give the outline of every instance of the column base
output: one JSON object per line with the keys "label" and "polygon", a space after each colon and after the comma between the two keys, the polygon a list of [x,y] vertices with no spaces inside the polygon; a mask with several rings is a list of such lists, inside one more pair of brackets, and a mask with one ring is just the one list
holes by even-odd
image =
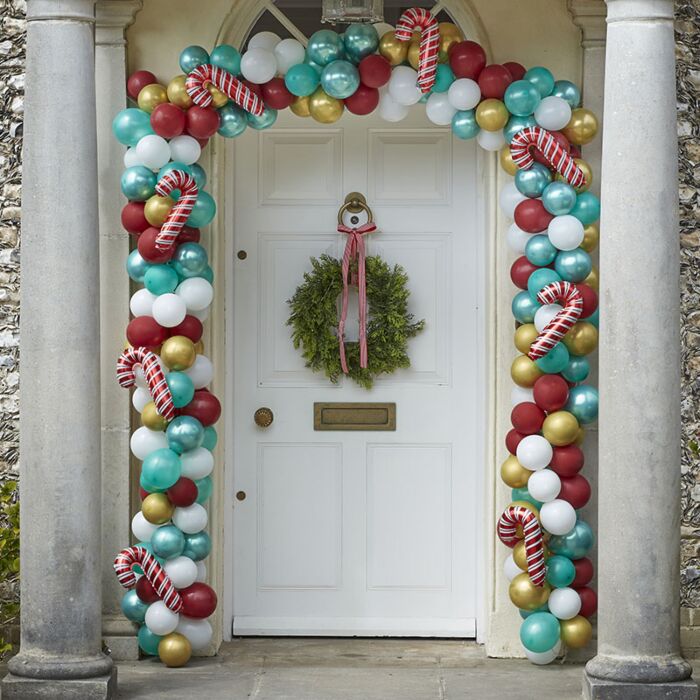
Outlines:
{"label": "column base", "polygon": [[698,700],[698,687],[694,680],[690,679],[675,682],[653,683],[635,683],[624,681],[614,681],[596,678],[584,671],[583,686],[583,696],[585,700]]}
{"label": "column base", "polygon": [[22,677],[10,674],[3,678],[0,686],[3,700],[111,700],[117,697],[117,669],[113,668],[110,674],[91,678],[57,680]]}

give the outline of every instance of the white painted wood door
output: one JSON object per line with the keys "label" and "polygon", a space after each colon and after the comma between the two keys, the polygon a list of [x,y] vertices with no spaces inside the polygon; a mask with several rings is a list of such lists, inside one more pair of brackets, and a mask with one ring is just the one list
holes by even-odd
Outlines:
{"label": "white painted wood door", "polygon": [[[451,636],[474,637],[477,612],[480,472],[483,468],[483,369],[480,300],[484,283],[483,230],[478,221],[475,147],[430,124],[417,106],[407,120],[398,125],[346,113],[340,122],[327,127],[285,112],[272,129],[259,133],[250,130],[235,142],[233,207],[234,249],[248,254],[231,260],[233,279],[233,406],[233,490],[246,492],[245,500],[232,499],[234,511],[232,541],[234,634]],[[427,327],[410,345],[412,368],[378,380],[370,392],[344,379],[336,386],[308,370],[290,340],[287,303],[309,266],[309,258],[325,252],[341,258],[345,240],[336,230],[336,214],[347,192],[364,192],[380,229],[369,239],[368,252],[404,266],[410,279],[412,311]],[[396,432],[314,432],[313,403],[319,401],[373,401],[397,403]],[[253,412],[264,405],[272,409],[275,421],[265,430],[254,425]],[[356,313],[350,313],[348,336],[357,338]]]}

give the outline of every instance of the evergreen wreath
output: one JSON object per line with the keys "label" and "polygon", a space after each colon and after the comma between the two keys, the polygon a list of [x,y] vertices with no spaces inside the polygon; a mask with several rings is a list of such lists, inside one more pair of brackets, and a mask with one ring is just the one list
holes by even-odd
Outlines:
{"label": "evergreen wreath", "polygon": [[[425,320],[415,321],[413,314],[408,313],[408,299],[411,291],[407,288],[408,276],[401,266],[396,265],[392,268],[378,256],[368,256],[366,262],[368,317],[367,326],[368,368],[361,368],[358,342],[345,342],[349,375],[355,382],[368,389],[372,387],[376,375],[393,373],[397,368],[408,368],[410,364],[407,348],[408,340],[424,329]],[[337,333],[338,319],[338,299],[343,290],[342,261],[326,255],[311,259],[312,271],[304,274],[304,280],[288,303],[292,310],[287,325],[292,326],[292,338],[295,349],[301,348],[307,367],[315,371],[322,371],[335,384],[342,374]]]}

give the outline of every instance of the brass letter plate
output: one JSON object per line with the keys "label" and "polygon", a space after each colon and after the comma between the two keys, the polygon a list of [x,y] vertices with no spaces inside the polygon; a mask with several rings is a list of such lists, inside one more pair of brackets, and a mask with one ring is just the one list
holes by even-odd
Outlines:
{"label": "brass letter plate", "polygon": [[396,431],[396,403],[370,403],[354,402],[348,403],[314,402],[314,431]]}

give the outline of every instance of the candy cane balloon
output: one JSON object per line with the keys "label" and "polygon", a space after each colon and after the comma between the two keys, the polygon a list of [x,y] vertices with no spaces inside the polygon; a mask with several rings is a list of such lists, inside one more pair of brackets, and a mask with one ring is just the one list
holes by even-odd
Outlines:
{"label": "candy cane balloon", "polygon": [[117,363],[117,378],[121,387],[129,388],[135,384],[135,366],[141,364],[149,390],[156,407],[157,413],[167,420],[172,420],[175,415],[175,409],[171,392],[164,373],[159,363],[157,355],[144,347],[128,347],[119,357]]}
{"label": "candy cane balloon", "polygon": [[532,126],[519,131],[513,138],[510,145],[510,150],[514,163],[521,169],[530,169],[535,162],[531,150],[537,148],[554,169],[564,177],[572,187],[582,187],[585,183],[585,175],[575,162],[574,158],[560,145],[548,131],[538,126]]}
{"label": "candy cane balloon", "polygon": [[522,505],[512,504],[505,509],[498,522],[497,531],[499,539],[507,546],[513,547],[521,540],[517,535],[518,526],[522,527],[524,536],[528,575],[535,586],[544,586],[546,572],[544,556],[544,547],[542,530],[536,515],[529,509]]}
{"label": "candy cane balloon", "polygon": [[557,344],[579,319],[583,308],[583,298],[580,292],[572,283],[565,281],[556,281],[544,287],[537,295],[538,301],[543,304],[561,303],[564,308],[544,327],[530,347],[528,357],[533,360],[543,357]]}
{"label": "candy cane balloon", "polygon": [[264,111],[264,102],[242,82],[221,67],[205,64],[195,68],[186,78],[186,89],[195,104],[204,107],[209,106],[213,99],[207,87],[209,84],[213,85],[224,93],[238,106],[256,116],[261,116]]}
{"label": "candy cane balloon", "polygon": [[132,568],[138,564],[142,569],[146,578],[169,609],[176,613],[182,609],[183,601],[181,596],[162,567],[151,553],[141,546],[134,546],[122,550],[115,559],[113,566],[119,582],[125,589],[132,589],[136,584],[136,576]]}
{"label": "candy cane balloon", "polygon": [[411,41],[415,27],[420,28],[421,36],[419,55],[418,85],[423,93],[427,93],[434,86],[438,61],[439,45],[440,41],[438,20],[427,9],[414,7],[406,10],[401,16],[396,26],[395,37],[401,41]]}
{"label": "candy cane balloon", "polygon": [[155,189],[157,194],[164,197],[170,195],[173,190],[180,190],[180,196],[175,204],[171,209],[155,239],[155,246],[157,250],[164,252],[171,249],[190,215],[198,196],[198,188],[194,178],[183,170],[173,169],[164,175],[158,182]]}

